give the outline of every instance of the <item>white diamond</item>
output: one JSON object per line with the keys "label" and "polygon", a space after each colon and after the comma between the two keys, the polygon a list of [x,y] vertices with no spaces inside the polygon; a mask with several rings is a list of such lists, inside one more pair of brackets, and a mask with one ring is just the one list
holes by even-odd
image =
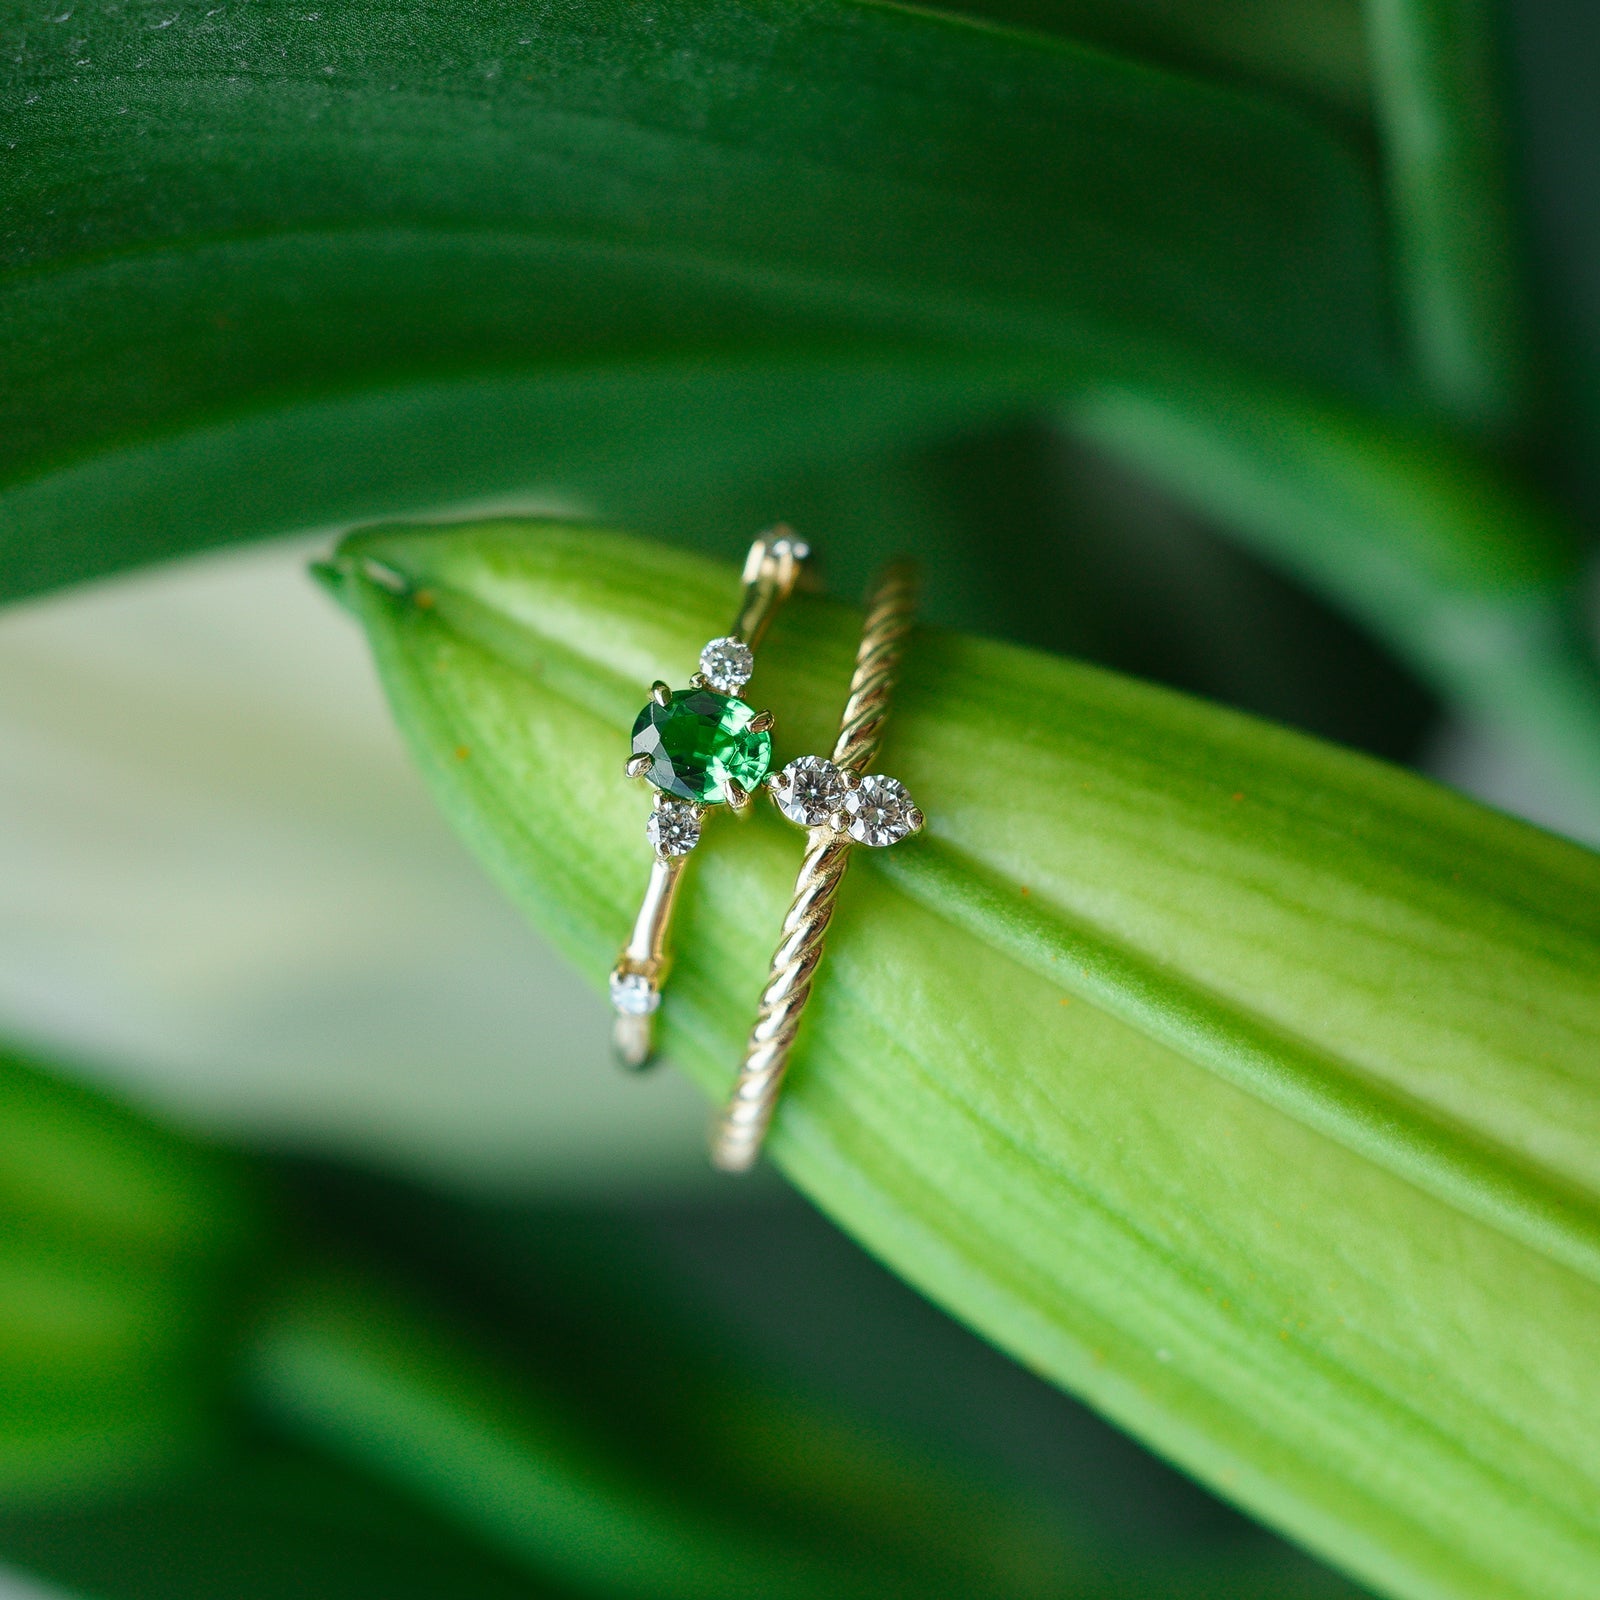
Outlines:
{"label": "white diamond", "polygon": [[641,973],[615,972],[610,973],[609,984],[611,1000],[615,1010],[622,1015],[641,1016],[653,1013],[660,1005],[661,995]]}
{"label": "white diamond", "polygon": [[705,646],[700,655],[700,671],[712,688],[724,694],[736,694],[746,683],[753,673],[753,655],[749,646],[738,637],[730,636],[713,640]]}
{"label": "white diamond", "polygon": [[653,811],[646,824],[647,838],[659,856],[669,857],[686,855],[695,848],[700,838],[701,826],[699,812],[692,803],[678,801],[662,803]]}
{"label": "white diamond", "polygon": [[862,778],[858,788],[848,792],[844,802],[848,831],[857,842],[873,847],[890,846],[915,831],[918,820],[917,810],[904,786],[894,779],[879,775]]}
{"label": "white diamond", "polygon": [[819,826],[838,813],[845,802],[846,793],[843,772],[831,761],[813,755],[790,761],[772,781],[773,796],[783,814],[798,825],[808,827]]}

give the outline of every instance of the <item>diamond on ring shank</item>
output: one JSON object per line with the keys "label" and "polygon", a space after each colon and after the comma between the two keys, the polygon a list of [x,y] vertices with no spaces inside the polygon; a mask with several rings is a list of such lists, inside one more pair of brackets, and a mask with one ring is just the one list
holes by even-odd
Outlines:
{"label": "diamond on ring shank", "polygon": [[724,694],[736,694],[751,677],[753,670],[753,655],[749,646],[735,635],[711,640],[700,653],[700,671],[711,687]]}
{"label": "diamond on ring shank", "polygon": [[847,829],[853,839],[870,847],[882,847],[894,844],[916,830],[917,810],[907,790],[895,779],[880,775],[864,777],[857,788],[846,793],[843,806]]}
{"label": "diamond on ring shank", "polygon": [[619,1014],[631,1016],[649,1015],[657,1010],[661,1001],[661,994],[642,973],[613,972],[609,976],[610,995],[613,1007]]}
{"label": "diamond on ring shank", "polygon": [[694,849],[700,839],[701,823],[697,807],[692,803],[680,801],[663,801],[651,814],[646,824],[646,836],[659,857],[673,857],[685,855]]}
{"label": "diamond on ring shank", "polygon": [[781,811],[792,822],[807,828],[821,825],[839,812],[844,803],[846,792],[844,775],[832,761],[817,756],[805,756],[789,762],[771,782],[773,798]]}

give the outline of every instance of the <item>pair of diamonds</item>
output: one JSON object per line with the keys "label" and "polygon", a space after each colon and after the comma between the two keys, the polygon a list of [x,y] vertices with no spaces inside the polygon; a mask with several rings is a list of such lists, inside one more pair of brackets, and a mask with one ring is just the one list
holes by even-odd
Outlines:
{"label": "pair of diamonds", "polygon": [[856,842],[872,847],[888,847],[922,828],[924,818],[902,783],[881,774],[857,778],[823,757],[807,756],[792,761],[767,780],[775,802],[789,820],[808,829],[826,824],[847,832]]}

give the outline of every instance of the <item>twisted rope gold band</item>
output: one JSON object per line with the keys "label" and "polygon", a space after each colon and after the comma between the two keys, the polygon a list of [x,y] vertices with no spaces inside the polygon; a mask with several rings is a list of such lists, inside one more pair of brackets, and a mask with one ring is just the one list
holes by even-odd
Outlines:
{"label": "twisted rope gold band", "polygon": [[[775,1109],[853,843],[850,836],[826,824],[809,830],[807,848],[734,1090],[712,1133],[711,1158],[714,1167],[733,1173],[749,1171],[758,1158]],[[842,770],[859,774],[873,758],[881,741],[915,602],[915,577],[909,565],[895,564],[882,573],[872,591],[833,760]]]}

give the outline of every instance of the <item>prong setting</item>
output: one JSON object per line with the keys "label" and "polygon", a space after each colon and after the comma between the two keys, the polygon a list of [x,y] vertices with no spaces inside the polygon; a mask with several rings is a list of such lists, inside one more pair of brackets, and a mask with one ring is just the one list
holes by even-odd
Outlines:
{"label": "prong setting", "polygon": [[670,686],[662,680],[655,680],[651,686],[650,697],[659,706],[666,706],[671,703],[672,693]]}
{"label": "prong setting", "polygon": [[748,725],[750,730],[758,733],[771,731],[775,724],[775,714],[769,709],[763,709],[757,713]]}
{"label": "prong setting", "polygon": [[634,780],[641,780],[645,778],[653,764],[654,757],[647,753],[640,753],[630,756],[625,764],[625,773],[628,778]]}

